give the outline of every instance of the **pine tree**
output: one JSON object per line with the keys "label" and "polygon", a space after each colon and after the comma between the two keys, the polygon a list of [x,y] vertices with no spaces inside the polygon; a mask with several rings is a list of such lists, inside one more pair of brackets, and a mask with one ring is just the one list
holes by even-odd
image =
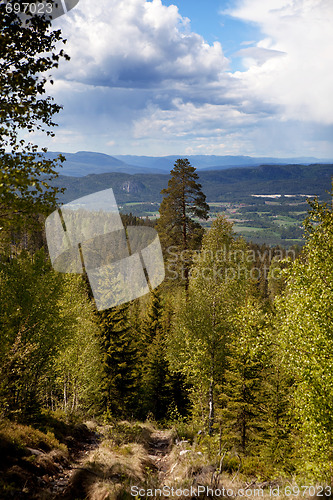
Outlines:
{"label": "pine tree", "polygon": [[146,348],[144,354],[143,365],[144,367],[143,380],[145,395],[145,404],[147,413],[152,413],[154,417],[158,420],[166,416],[169,407],[171,403],[170,373],[166,353],[166,346],[165,331],[162,319],[163,309],[159,292],[153,291],[151,295],[150,309],[147,318],[145,331],[146,335]]}
{"label": "pine tree", "polygon": [[297,442],[292,432],[295,423],[292,414],[292,409],[291,405],[294,381],[292,376],[285,366],[284,359],[284,350],[280,346],[276,344],[276,340],[278,333],[273,327],[274,323],[274,319],[270,320],[271,325],[268,332],[271,337],[271,342],[266,347],[266,367],[260,395],[260,407],[263,420],[262,425],[263,429],[262,436],[262,447],[260,451],[263,460],[273,465],[278,470],[284,469],[291,470],[293,457],[297,448]]}
{"label": "pine tree", "polygon": [[254,299],[248,298],[245,305],[237,310],[234,319],[234,330],[229,348],[224,388],[222,398],[226,397],[226,403],[222,415],[224,432],[228,429],[226,437],[230,439],[245,454],[250,443],[255,444],[259,439],[263,424],[263,416],[260,412],[261,406],[262,387],[264,376],[266,344],[263,326],[263,315],[258,304]]}
{"label": "pine tree", "polygon": [[137,387],[138,376],[137,369],[137,354],[131,330],[127,320],[128,310],[128,305],[126,304],[101,312],[100,314],[102,322],[102,345],[103,367],[103,407],[105,411],[116,417],[124,417],[131,416],[136,407],[135,398]]}
{"label": "pine tree", "polygon": [[201,219],[207,220],[208,216],[209,207],[206,202],[206,198],[201,189],[201,185],[198,182],[198,176],[188,160],[189,159],[178,159],[174,165],[174,169],[170,171],[172,176],[168,183],[168,187],[160,192],[165,195],[160,207],[160,217],[157,224],[157,228],[164,248],[171,245],[175,246],[180,250],[185,250],[198,248],[203,234],[203,230],[200,224],[194,220],[194,217]]}
{"label": "pine tree", "polygon": [[188,282],[189,270],[191,263],[191,255],[193,250],[200,248],[202,237],[204,233],[204,229],[201,225],[195,218],[207,220],[208,216],[209,207],[206,202],[206,198],[201,189],[195,169],[190,164],[188,159],[178,159],[175,163],[174,168],[171,172],[171,177],[168,183],[168,188],[162,190],[161,194],[165,195],[160,207],[160,217],[157,223],[157,228],[160,238],[163,250],[169,253],[171,249],[176,256],[177,264],[167,264],[166,269],[170,271],[176,278],[184,281],[186,291],[188,288]]}

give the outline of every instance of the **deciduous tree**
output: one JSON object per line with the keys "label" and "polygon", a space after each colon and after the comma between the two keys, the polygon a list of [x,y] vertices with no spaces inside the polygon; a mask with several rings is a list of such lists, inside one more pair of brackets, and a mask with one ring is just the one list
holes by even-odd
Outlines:
{"label": "deciduous tree", "polygon": [[212,227],[204,237],[201,253],[197,256],[197,261],[191,269],[188,298],[187,303],[180,305],[174,336],[170,338],[170,362],[173,367],[182,371],[193,386],[192,396],[196,413],[200,415],[204,424],[208,426],[209,433],[213,432],[215,418],[217,387],[219,392],[223,391],[228,355],[234,332],[233,317],[245,298],[247,289],[246,278],[245,246],[243,240],[236,240],[233,233],[231,224],[222,216],[213,222]]}
{"label": "deciduous tree", "polygon": [[49,72],[57,68],[61,58],[69,59],[63,49],[57,50],[55,45],[66,42],[62,39],[60,30],[51,30],[49,21],[39,16],[33,16],[24,25],[14,12],[7,12],[6,6],[9,2],[1,2],[0,7],[0,171],[0,227],[16,226],[22,222],[33,221],[33,214],[44,212],[54,206],[59,189],[51,186],[50,182],[57,176],[56,169],[63,157],[53,160],[44,158],[45,148],[40,153],[37,145],[24,138],[24,134],[44,131],[47,135],[54,136],[52,129],[55,125],[53,117],[61,109],[47,93],[47,84],[53,82]]}
{"label": "deciduous tree", "polygon": [[316,198],[310,205],[309,215],[305,223],[307,242],[300,257],[295,261],[288,272],[286,289],[281,298],[276,300],[280,322],[278,330],[281,347],[285,354],[285,367],[295,378],[293,397],[293,404],[298,427],[301,438],[301,448],[308,463],[308,468],[317,477],[326,473],[329,477],[333,464],[333,350],[332,327],[333,315],[333,213],[331,205],[325,203],[321,204]]}

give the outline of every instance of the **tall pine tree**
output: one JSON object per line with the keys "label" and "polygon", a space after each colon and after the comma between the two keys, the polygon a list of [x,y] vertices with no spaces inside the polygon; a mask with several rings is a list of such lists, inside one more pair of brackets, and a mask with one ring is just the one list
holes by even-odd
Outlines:
{"label": "tall pine tree", "polygon": [[145,327],[146,339],[145,359],[143,365],[144,369],[143,380],[145,395],[145,405],[147,413],[152,413],[154,418],[158,420],[166,416],[169,407],[171,402],[170,373],[166,353],[166,346],[165,331],[162,318],[163,309],[159,292],[153,291],[151,295],[150,307]]}
{"label": "tall pine tree", "polygon": [[165,195],[160,207],[160,217],[157,223],[157,228],[164,251],[172,247],[175,252],[182,255],[182,259],[176,258],[179,264],[181,259],[181,266],[176,266],[175,272],[184,279],[186,290],[188,287],[188,281],[189,269],[191,262],[191,251],[200,248],[201,240],[204,233],[204,229],[196,219],[208,220],[209,205],[206,202],[206,197],[202,191],[201,186],[198,182],[198,176],[194,168],[187,159],[179,159],[175,162],[167,188],[160,192]]}
{"label": "tall pine tree", "polygon": [[137,354],[131,330],[127,320],[128,309],[128,305],[121,305],[100,313],[102,321],[102,341],[103,363],[103,406],[105,411],[115,417],[126,417],[131,416],[135,409],[135,397],[137,389]]}
{"label": "tall pine tree", "polygon": [[208,216],[209,207],[206,202],[206,198],[201,189],[195,169],[187,159],[178,159],[174,165],[174,169],[170,171],[172,176],[168,183],[168,187],[160,192],[165,195],[160,207],[160,217],[157,226],[161,240],[164,247],[174,245],[180,250],[184,250],[198,248],[203,234],[203,230],[201,226],[193,217],[206,220]]}

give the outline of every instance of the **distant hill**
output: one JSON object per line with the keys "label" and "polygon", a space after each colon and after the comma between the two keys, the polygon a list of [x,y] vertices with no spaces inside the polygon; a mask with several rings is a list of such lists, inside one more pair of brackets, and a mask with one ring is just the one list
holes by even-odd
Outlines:
{"label": "distant hill", "polygon": [[67,158],[59,172],[63,175],[77,177],[83,177],[92,173],[97,174],[115,172],[132,173],[130,174],[143,173],[154,173],[155,169],[146,168],[140,166],[127,164],[125,162],[107,154],[91,152],[63,153],[57,152],[48,152],[45,157],[52,159],[56,158],[59,154],[63,154]]}
{"label": "distant hill", "polygon": [[212,170],[221,169],[227,169],[233,167],[259,166],[263,164],[279,164],[277,165],[300,164],[307,165],[317,163],[325,164],[333,162],[332,160],[322,160],[312,157],[279,158],[267,157],[234,156],[198,155],[186,155],[173,155],[162,157],[136,156],[132,155],[116,155],[115,158],[119,159],[128,164],[154,169],[170,171],[175,161],[179,158],[187,157],[192,165],[199,170],[208,169]]}
{"label": "distant hill", "polygon": [[[333,163],[328,165],[315,164],[309,165],[262,165],[257,167],[239,168],[231,168],[224,170],[203,170],[198,172],[201,184],[208,201],[250,201],[253,194],[295,194],[318,195],[322,197],[328,197],[327,193],[330,189],[333,172]],[[60,201],[64,203],[94,192],[112,187],[118,203],[135,202],[160,202],[162,198],[160,191],[167,186],[170,174],[149,174],[137,173],[133,175],[121,172],[90,174],[84,177],[60,176],[54,181],[55,185],[66,188],[66,192],[62,196]]]}
{"label": "distant hill", "polygon": [[[61,153],[66,157],[66,161],[59,172],[63,175],[77,177],[83,177],[90,174],[99,174],[115,172],[134,174],[140,174],[169,173],[177,159],[187,157],[193,166],[200,170],[222,170],[231,168],[254,167],[264,164],[277,164],[281,165],[294,164],[301,164],[305,165],[317,163],[325,164],[329,163],[333,163],[333,160],[321,160],[314,158],[289,158],[285,159],[269,158],[263,158],[244,156],[187,155],[175,155],[159,157],[123,155],[111,156],[107,154],[83,151],[75,153]],[[46,156],[53,159],[60,153],[48,152]]]}

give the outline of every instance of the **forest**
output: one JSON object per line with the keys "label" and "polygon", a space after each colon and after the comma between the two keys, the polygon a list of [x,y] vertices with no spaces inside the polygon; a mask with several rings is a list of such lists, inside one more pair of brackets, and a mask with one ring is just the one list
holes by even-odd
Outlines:
{"label": "forest", "polygon": [[197,173],[186,158],[179,158],[171,169],[169,180],[162,190],[158,220],[145,220],[130,214],[121,214],[124,227],[146,225],[156,228],[162,245],[166,275],[163,283],[144,297],[98,312],[86,274],[60,273],[51,266],[44,229],[46,217],[56,208],[63,188],[53,182],[58,175],[54,166],[64,159],[47,160],[35,145],[22,139],[18,131],[38,129],[53,134],[53,116],[61,109],[45,93],[46,80],[39,72],[54,70],[66,52],[55,48],[63,43],[60,31],[48,31],[49,23],[42,18],[32,18],[30,27],[23,26],[0,4],[0,14],[5,26],[0,61],[0,228],[0,498],[72,498],[109,499],[168,497],[165,486],[177,488],[177,497],[191,497],[210,498],[251,495],[293,497],[331,496],[333,456],[333,348],[332,329],[333,291],[333,201],[308,200],[308,213],[304,220],[304,247],[276,247],[248,242],[234,232],[232,224],[223,213],[218,214],[209,229],[204,227],[210,209]]}

